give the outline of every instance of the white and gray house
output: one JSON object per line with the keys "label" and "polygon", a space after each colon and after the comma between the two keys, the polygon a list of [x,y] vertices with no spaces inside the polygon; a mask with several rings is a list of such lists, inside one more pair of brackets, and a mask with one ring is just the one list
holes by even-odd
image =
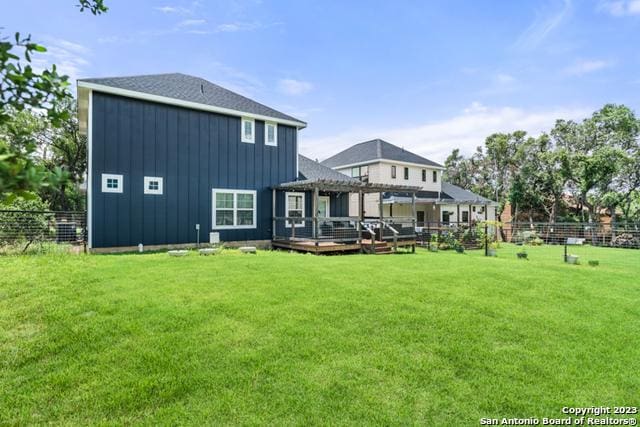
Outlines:
{"label": "white and gray house", "polygon": [[[478,221],[495,219],[497,203],[465,189],[443,181],[444,166],[381,139],[375,139],[356,144],[324,160],[322,164],[350,177],[369,183],[412,186],[420,188],[415,193],[416,222],[419,227],[427,223],[472,223]],[[413,194],[406,192],[391,191],[377,194],[366,194],[363,205],[365,218],[380,218],[380,198],[382,196],[383,218],[412,217]],[[357,198],[351,197],[350,214],[356,214],[357,206]]]}

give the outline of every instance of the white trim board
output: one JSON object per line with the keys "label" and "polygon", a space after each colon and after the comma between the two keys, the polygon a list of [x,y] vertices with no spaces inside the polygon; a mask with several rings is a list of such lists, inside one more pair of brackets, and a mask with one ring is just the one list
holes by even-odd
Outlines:
{"label": "white trim board", "polygon": [[125,89],[124,89],[82,81],[78,81],[78,87],[94,90],[105,93],[149,101],[172,105],[188,108],[224,114],[239,117],[245,117],[265,121],[269,121],[291,126],[302,129],[308,126],[303,122],[278,118],[231,109],[188,101],[157,95]]}
{"label": "white trim board", "polygon": [[93,233],[92,226],[92,168],[92,144],[93,140],[92,135],[92,121],[93,93],[90,89],[88,92],[88,105],[87,148],[88,165],[87,172],[87,223],[86,225],[88,233],[88,248],[92,249],[92,237]]}

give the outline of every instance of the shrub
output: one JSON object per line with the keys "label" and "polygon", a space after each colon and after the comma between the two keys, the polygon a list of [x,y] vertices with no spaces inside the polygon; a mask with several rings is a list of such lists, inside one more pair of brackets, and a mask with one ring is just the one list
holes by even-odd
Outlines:
{"label": "shrub", "polygon": [[48,210],[48,205],[34,194],[27,198],[17,197],[4,202],[0,204],[0,210],[6,211],[0,213],[0,245],[11,244],[22,241],[28,243],[48,236],[49,232],[49,223],[47,215],[41,212]]}

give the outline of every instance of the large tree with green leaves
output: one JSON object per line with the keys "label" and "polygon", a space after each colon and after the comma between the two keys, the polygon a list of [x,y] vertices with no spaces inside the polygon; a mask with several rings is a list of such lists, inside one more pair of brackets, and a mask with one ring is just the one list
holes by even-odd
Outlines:
{"label": "large tree with green leaves", "polygon": [[531,220],[535,217],[545,217],[553,223],[558,218],[566,194],[570,194],[577,214],[585,221],[597,220],[600,212],[607,210],[615,221],[619,210],[626,219],[640,219],[634,209],[640,190],[640,122],[630,108],[620,105],[608,104],[581,122],[558,120],[549,133],[536,138],[528,137],[524,131],[491,134],[472,156],[465,158],[457,149],[446,159],[446,178],[458,185],[498,201],[501,207],[509,200],[514,207],[516,219],[520,212],[525,212]]}
{"label": "large tree with green leaves", "polygon": [[[32,56],[46,51],[45,47],[32,41],[30,35],[26,37],[17,32],[13,37],[0,36],[0,126],[5,128],[13,115],[25,110],[37,109],[45,112],[51,126],[59,126],[69,118],[69,111],[64,107],[72,97],[69,88],[68,76],[60,75],[54,65],[40,72],[36,71],[31,65]],[[37,145],[36,141],[31,140],[23,134],[18,145],[15,141],[10,142],[0,133],[0,199],[21,195],[27,197],[31,191],[38,190],[44,186],[58,186],[62,177],[46,169],[43,165],[36,162],[34,155]],[[77,4],[81,12],[87,10],[96,15],[106,12],[107,8],[104,4],[104,0],[79,0]]]}

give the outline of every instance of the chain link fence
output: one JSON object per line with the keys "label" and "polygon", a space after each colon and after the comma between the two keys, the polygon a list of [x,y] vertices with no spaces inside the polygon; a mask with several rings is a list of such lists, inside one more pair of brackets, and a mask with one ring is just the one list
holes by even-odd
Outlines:
{"label": "chain link fence", "polygon": [[75,251],[86,251],[86,212],[55,211],[0,210],[0,253],[26,252],[30,250],[42,249],[44,244],[63,244]]}

